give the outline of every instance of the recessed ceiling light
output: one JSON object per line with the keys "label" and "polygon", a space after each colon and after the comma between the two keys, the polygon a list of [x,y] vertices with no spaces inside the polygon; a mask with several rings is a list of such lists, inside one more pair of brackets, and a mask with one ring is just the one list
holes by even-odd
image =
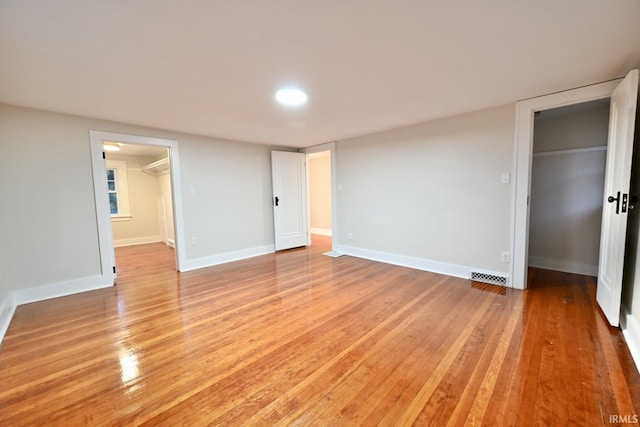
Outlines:
{"label": "recessed ceiling light", "polygon": [[118,143],[112,142],[104,142],[103,145],[103,150],[108,151],[118,151],[120,150],[120,146]]}
{"label": "recessed ceiling light", "polygon": [[307,102],[308,97],[306,93],[300,89],[296,88],[289,87],[278,90],[275,95],[276,100],[282,105],[295,107],[303,105]]}

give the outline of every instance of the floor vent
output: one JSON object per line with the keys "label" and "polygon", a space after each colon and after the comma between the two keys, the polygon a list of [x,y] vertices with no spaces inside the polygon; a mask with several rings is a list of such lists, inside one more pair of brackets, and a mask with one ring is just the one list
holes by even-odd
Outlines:
{"label": "floor vent", "polygon": [[473,281],[491,284],[504,286],[508,286],[508,276],[499,274],[482,272],[472,271],[470,279]]}

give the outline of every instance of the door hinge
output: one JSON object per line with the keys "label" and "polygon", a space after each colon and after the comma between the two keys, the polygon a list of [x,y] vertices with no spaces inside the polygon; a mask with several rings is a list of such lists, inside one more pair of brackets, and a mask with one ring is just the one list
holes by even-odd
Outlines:
{"label": "door hinge", "polygon": [[104,151],[102,153],[102,158],[106,160],[106,155]]}
{"label": "door hinge", "polygon": [[116,266],[113,266],[113,272],[115,275],[116,271]]}

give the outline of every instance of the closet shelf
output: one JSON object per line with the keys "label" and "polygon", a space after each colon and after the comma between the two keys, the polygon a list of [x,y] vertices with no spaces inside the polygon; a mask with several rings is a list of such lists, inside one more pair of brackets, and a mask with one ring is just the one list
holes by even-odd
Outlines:
{"label": "closet shelf", "polygon": [[170,165],[168,156],[167,157],[151,163],[143,167],[142,171],[153,175],[157,175],[164,174],[169,172]]}

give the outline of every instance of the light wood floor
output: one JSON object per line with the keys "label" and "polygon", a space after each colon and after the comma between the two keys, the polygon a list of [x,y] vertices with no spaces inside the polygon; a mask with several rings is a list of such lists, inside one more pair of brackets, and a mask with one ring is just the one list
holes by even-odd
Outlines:
{"label": "light wood floor", "polygon": [[469,281],[349,257],[331,258],[320,254],[328,249],[326,238],[316,238],[313,246],[181,274],[174,271],[173,251],[158,243],[118,249],[119,278],[116,287],[18,307],[0,350],[0,425],[298,425],[302,426],[367,425],[607,425],[614,415],[640,415],[640,379],[619,330],[608,327],[594,303],[594,279],[539,270],[531,271],[532,290],[497,292],[475,288]]}

